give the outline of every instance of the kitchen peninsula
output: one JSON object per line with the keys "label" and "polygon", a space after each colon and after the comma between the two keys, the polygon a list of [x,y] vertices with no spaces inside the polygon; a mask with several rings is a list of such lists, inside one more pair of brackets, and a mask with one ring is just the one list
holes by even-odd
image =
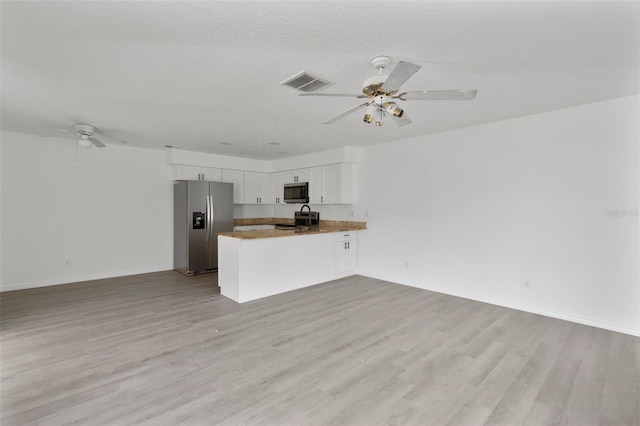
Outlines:
{"label": "kitchen peninsula", "polygon": [[[356,262],[357,232],[366,229],[366,222],[330,221],[321,220],[319,230],[291,230],[271,229],[229,232],[220,233],[218,237],[219,257],[218,280],[222,295],[241,303],[317,284],[355,273]],[[283,219],[242,219],[234,221],[235,225],[270,225],[283,222]]]}

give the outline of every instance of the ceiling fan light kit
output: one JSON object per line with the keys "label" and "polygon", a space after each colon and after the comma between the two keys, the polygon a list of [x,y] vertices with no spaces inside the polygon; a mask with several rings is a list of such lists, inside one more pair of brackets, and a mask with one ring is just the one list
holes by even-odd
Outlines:
{"label": "ceiling fan light kit", "polygon": [[76,140],[77,146],[81,148],[88,149],[92,148],[94,146],[93,144],[86,135],[80,135]]}
{"label": "ceiling fan light kit", "polygon": [[370,124],[373,120],[376,110],[376,109],[375,105],[372,104],[367,107],[366,115],[365,113],[363,122]]}
{"label": "ceiling fan light kit", "polygon": [[331,96],[363,98],[369,98],[369,101],[351,108],[325,121],[324,124],[331,124],[362,108],[367,108],[363,121],[368,125],[375,121],[375,126],[383,126],[383,117],[388,114],[398,126],[403,126],[413,122],[393,100],[398,99],[402,101],[413,100],[474,100],[477,94],[477,89],[455,90],[430,90],[403,92],[399,93],[399,87],[403,84],[422,67],[408,62],[400,61],[388,75],[383,73],[386,67],[390,66],[391,60],[388,56],[379,56],[372,59],[371,63],[378,71],[379,75],[365,79],[363,83],[362,95],[355,95],[340,93],[303,93],[298,96]]}
{"label": "ceiling fan light kit", "polygon": [[93,137],[93,135],[96,130],[95,126],[80,123],[76,123],[74,126],[75,131],[77,136],[76,141],[77,146],[84,148],[91,148],[94,146],[100,148],[107,146],[99,140]]}

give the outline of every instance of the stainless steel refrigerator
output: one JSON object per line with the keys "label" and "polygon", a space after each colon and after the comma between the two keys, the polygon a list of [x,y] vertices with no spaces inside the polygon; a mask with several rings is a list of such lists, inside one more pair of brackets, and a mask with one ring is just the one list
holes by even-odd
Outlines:
{"label": "stainless steel refrigerator", "polygon": [[174,181],[174,269],[187,275],[216,271],[218,267],[218,256],[217,233],[222,232],[233,231],[233,183],[226,183],[199,181]]}

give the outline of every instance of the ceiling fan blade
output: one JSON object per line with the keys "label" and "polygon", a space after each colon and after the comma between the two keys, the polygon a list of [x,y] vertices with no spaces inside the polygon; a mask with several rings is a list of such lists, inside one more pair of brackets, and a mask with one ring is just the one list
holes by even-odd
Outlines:
{"label": "ceiling fan blade", "polygon": [[390,116],[398,126],[403,126],[411,123],[412,121],[404,111],[402,117],[398,117],[392,114],[387,114],[387,116]]}
{"label": "ceiling fan blade", "polygon": [[128,144],[128,142],[124,140],[107,137],[102,134],[99,135],[99,136],[101,140],[107,140],[108,144],[109,143]]}
{"label": "ceiling fan blade", "polygon": [[102,148],[106,146],[105,144],[104,144],[99,140],[95,138],[91,137],[89,137],[88,140],[93,143],[93,145],[97,147],[98,148]]}
{"label": "ceiling fan blade", "polygon": [[327,120],[322,123],[324,124],[329,124],[333,123],[350,114],[354,112],[371,104],[373,102],[367,102],[353,107]]}
{"label": "ceiling fan blade", "polygon": [[476,96],[478,91],[475,89],[469,89],[465,90],[437,90],[415,91],[402,93],[393,97],[403,100],[473,100]]}
{"label": "ceiling fan blade", "polygon": [[419,70],[421,69],[421,66],[414,64],[402,61],[400,61],[395,67],[382,85],[385,91],[389,92],[393,92],[397,90],[404,83]]}
{"label": "ceiling fan blade", "polygon": [[301,96],[318,96],[339,97],[349,97],[360,98],[364,98],[363,94],[357,95],[359,94],[352,94],[332,93],[302,93],[298,95]]}

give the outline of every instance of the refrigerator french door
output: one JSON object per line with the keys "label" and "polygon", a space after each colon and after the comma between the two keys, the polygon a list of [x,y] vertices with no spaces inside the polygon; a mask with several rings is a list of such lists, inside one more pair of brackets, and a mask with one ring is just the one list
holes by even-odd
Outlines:
{"label": "refrigerator french door", "polygon": [[216,271],[218,267],[218,256],[217,233],[233,231],[233,183],[227,183],[200,181],[175,181],[174,186],[174,269],[187,275]]}

